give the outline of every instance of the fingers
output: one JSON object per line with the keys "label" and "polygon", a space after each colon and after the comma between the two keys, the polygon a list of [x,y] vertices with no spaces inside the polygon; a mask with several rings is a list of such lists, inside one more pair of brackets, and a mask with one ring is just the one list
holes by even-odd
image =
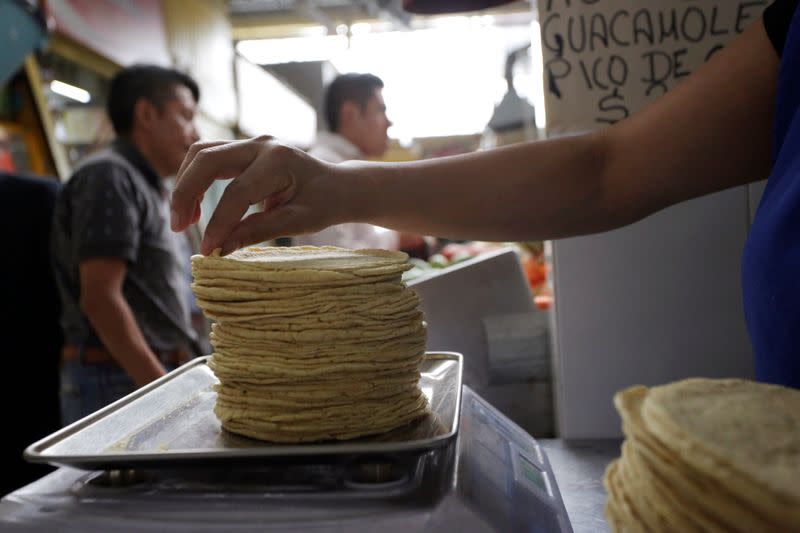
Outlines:
{"label": "fingers", "polygon": [[243,216],[251,205],[263,202],[266,208],[289,200],[295,189],[292,179],[287,169],[287,159],[293,152],[275,143],[265,143],[260,154],[251,165],[227,186],[207,226],[201,246],[201,252],[207,255],[227,241],[231,232],[240,222]]}
{"label": "fingers", "polygon": [[191,219],[189,223],[190,225],[197,224],[199,221],[201,214],[201,202],[199,199],[195,201],[195,205]]}
{"label": "fingers", "polygon": [[249,141],[243,141],[200,143],[193,145],[185,159],[180,172],[176,177],[176,186],[172,196],[171,226],[174,231],[181,231],[188,225],[194,214],[196,202],[200,200],[207,189],[216,179],[223,179],[236,176],[249,166],[258,153],[260,142],[253,142]]}
{"label": "fingers", "polygon": [[176,184],[184,172],[187,166],[200,150],[228,143],[229,141],[205,141],[201,142],[196,142],[192,144],[186,154],[176,175]]}
{"label": "fingers", "polygon": [[[244,246],[262,242],[280,236],[285,236],[295,234],[287,230],[285,212],[275,213],[271,212],[287,203],[294,195],[296,189],[293,185],[282,191],[274,194],[266,198],[263,203],[261,212],[252,214],[246,217],[237,224],[220,246],[222,255],[226,255]],[[212,252],[215,248],[214,245],[209,245],[208,249]],[[279,226],[275,224],[276,219],[284,223]]]}
{"label": "fingers", "polygon": [[255,213],[246,217],[235,226],[220,247],[223,256],[242,247],[283,236],[298,234],[299,222],[305,221],[307,226],[308,218],[300,216],[300,210],[292,206],[283,206],[271,211]]}
{"label": "fingers", "polygon": [[233,180],[226,188],[207,226],[201,243],[200,250],[202,254],[207,255],[220,246],[221,243],[239,221],[251,205],[245,185],[240,180]]}
{"label": "fingers", "polygon": [[265,212],[273,209],[286,203],[296,195],[296,183],[293,181],[290,186],[283,190],[269,196],[264,200],[263,209]]}
{"label": "fingers", "polygon": [[[222,145],[231,141],[207,141],[205,142],[197,142],[192,145],[187,152],[175,177],[176,188],[187,167],[200,151],[204,149]],[[199,205],[202,198],[202,193],[200,197],[195,199],[195,206],[188,221],[182,219],[183,211],[172,209],[170,226],[173,231],[181,231],[186,226],[197,223],[200,214],[199,209]]]}
{"label": "fingers", "polygon": [[221,255],[226,255],[240,248],[270,239],[266,235],[270,227],[270,218],[274,218],[274,213],[261,212],[252,214],[241,220],[221,245]]}

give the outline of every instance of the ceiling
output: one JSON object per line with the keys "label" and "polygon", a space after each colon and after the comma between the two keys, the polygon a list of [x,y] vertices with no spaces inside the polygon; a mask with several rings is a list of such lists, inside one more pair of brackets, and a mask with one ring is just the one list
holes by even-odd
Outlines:
{"label": "ceiling", "polygon": [[[381,22],[391,30],[409,29],[423,25],[430,17],[410,14],[402,9],[402,0],[227,0],[229,12],[233,27],[235,40],[294,36],[302,34],[304,28],[315,26],[325,26],[329,33],[336,33],[336,27],[342,24],[350,25],[356,22]],[[481,15],[492,15],[497,25],[526,23],[535,17],[530,1],[519,0],[498,8],[470,13]]]}

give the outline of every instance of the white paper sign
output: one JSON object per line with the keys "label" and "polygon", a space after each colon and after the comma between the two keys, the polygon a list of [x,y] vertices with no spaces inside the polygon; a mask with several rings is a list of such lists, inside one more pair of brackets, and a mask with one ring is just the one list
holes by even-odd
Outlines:
{"label": "white paper sign", "polygon": [[734,36],[759,19],[764,8],[769,4],[769,0],[538,0],[544,68],[544,87],[548,134],[590,130],[619,121],[664,93],[718,51]]}

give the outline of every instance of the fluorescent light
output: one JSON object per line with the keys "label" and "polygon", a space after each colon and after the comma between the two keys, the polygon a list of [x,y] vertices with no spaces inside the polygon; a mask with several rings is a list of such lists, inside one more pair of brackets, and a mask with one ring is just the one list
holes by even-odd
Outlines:
{"label": "fluorescent light", "polygon": [[90,93],[83,89],[57,80],[53,80],[50,85],[50,88],[53,92],[82,103],[88,103],[91,99]]}

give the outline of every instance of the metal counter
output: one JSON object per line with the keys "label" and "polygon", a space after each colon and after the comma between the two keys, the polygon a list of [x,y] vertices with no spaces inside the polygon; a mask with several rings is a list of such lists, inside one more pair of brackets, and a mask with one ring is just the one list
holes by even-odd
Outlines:
{"label": "metal counter", "polygon": [[622,439],[565,441],[558,439],[542,439],[537,441],[547,455],[556,478],[574,533],[597,533],[610,531],[603,515],[603,508],[605,501],[605,491],[602,484],[602,479],[605,468],[613,459],[619,456]]}

